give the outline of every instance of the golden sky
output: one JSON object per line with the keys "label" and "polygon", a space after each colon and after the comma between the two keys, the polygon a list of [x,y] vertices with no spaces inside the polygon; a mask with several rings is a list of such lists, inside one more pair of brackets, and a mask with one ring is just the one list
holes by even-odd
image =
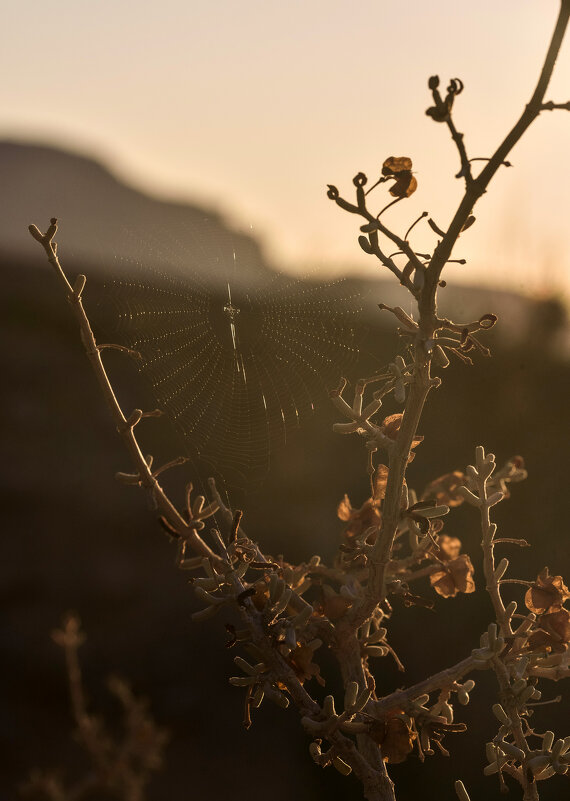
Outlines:
{"label": "golden sky", "polygon": [[[325,198],[325,185],[332,182],[349,195],[352,175],[361,170],[376,178],[385,157],[411,156],[419,186],[415,194],[382,217],[400,233],[425,209],[445,228],[461,193],[457,155],[447,130],[424,115],[430,101],[426,78],[438,72],[445,87],[450,77],[461,77],[466,89],[456,102],[455,119],[471,156],[488,156],[516,119],[533,90],[559,5],[557,0],[359,0],[225,0],[196,2],[192,0],[52,0],[48,3],[22,1],[3,8],[1,60],[3,83],[0,135],[61,144],[104,158],[118,174],[140,187],[164,196],[207,202],[227,214],[232,222],[258,235],[274,262],[302,272],[316,266],[343,273],[354,269],[371,276],[380,269],[379,263],[361,253],[356,242],[357,222]],[[570,113],[544,112],[512,154],[513,169],[504,169],[476,210],[477,224],[462,237],[455,255],[468,258],[468,266],[449,266],[447,279],[500,284],[535,292],[570,292]],[[562,103],[570,100],[570,36],[565,43],[547,98]],[[416,248],[428,250],[435,242],[427,226],[417,228]],[[378,209],[384,205],[385,190],[378,190]]]}

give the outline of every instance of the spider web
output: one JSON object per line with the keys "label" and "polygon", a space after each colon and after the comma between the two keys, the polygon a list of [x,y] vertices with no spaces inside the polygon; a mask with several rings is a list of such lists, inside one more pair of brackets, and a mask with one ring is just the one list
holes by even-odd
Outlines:
{"label": "spider web", "polygon": [[181,241],[149,250],[143,263],[121,264],[121,277],[106,283],[99,305],[99,318],[112,340],[140,353],[136,365],[150,384],[158,406],[173,423],[201,479],[214,474],[229,491],[257,488],[269,469],[274,451],[285,443],[290,433],[313,415],[317,406],[330,403],[328,393],[358,355],[356,336],[359,308],[342,281],[321,283],[291,279],[263,268],[242,244],[229,235],[223,241],[219,236],[214,249],[210,240],[186,256]]}

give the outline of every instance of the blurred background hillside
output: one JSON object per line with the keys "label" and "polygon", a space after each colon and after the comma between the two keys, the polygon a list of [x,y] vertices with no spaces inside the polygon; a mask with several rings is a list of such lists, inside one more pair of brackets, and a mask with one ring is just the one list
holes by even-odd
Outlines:
{"label": "blurred background hillside", "polygon": [[[152,783],[149,800],[201,797],[261,800],[276,781],[275,799],[360,798],[357,784],[314,768],[294,713],[262,708],[251,731],[242,729],[241,693],[226,682],[233,669],[222,621],[198,626],[189,617],[197,605],[185,576],[174,568],[174,549],[151,515],[141,493],[116,484],[113,473],[129,467],[81,348],[72,317],[47,262],[25,229],[32,220],[43,228],[52,214],[60,216],[60,253],[69,275],[87,273],[86,300],[97,321],[106,280],[120,275],[137,279],[147,264],[183,271],[185,263],[204,266],[204,280],[222,305],[225,297],[212,268],[223,243],[231,243],[245,284],[263,283],[273,271],[256,240],[232,229],[221,215],[205,207],[159,201],[120,182],[100,163],[57,149],[6,142],[0,145],[0,162],[8,204],[0,223],[3,292],[0,300],[3,335],[1,340],[3,447],[2,634],[5,696],[1,736],[2,798],[16,799],[16,787],[33,767],[62,767],[69,777],[82,770],[81,758],[72,740],[62,656],[48,635],[69,608],[79,612],[89,638],[83,650],[87,688],[94,707],[116,713],[104,690],[105,675],[117,672],[128,678],[137,692],[148,696],[155,719],[172,732],[165,769]],[[513,575],[530,578],[545,564],[568,576],[570,561],[564,531],[568,385],[568,324],[564,306],[554,297],[539,300],[473,286],[443,289],[441,302],[459,319],[473,319],[492,310],[501,320],[489,340],[494,355],[470,368],[458,362],[446,371],[443,385],[431,398],[420,430],[426,437],[410,470],[410,483],[419,490],[434,477],[472,461],[474,446],[482,442],[501,462],[518,452],[525,457],[530,476],[496,512],[504,535],[527,537],[534,549],[511,554]],[[268,551],[301,561],[317,552],[332,560],[342,531],[334,510],[345,491],[357,505],[368,496],[361,443],[331,434],[334,413],[325,404],[284,449],[275,452],[266,483],[245,499],[246,528]],[[476,566],[477,594],[436,602],[436,611],[397,608],[391,628],[393,641],[408,669],[403,678],[382,660],[376,669],[379,684],[386,690],[412,682],[467,655],[490,617],[482,582],[477,518],[461,506],[445,528],[460,537]],[[453,779],[460,774],[474,793],[499,798],[497,786],[481,776],[485,739],[493,733],[493,718],[484,709],[493,683],[482,675],[480,695],[462,712],[473,733],[449,742],[454,760],[437,755],[422,767],[414,756],[393,770],[403,801],[415,799],[419,781],[425,798],[452,799]],[[388,361],[401,346],[390,317],[375,304],[404,302],[402,292],[390,281],[347,280],[344,293],[363,302],[357,323],[362,353],[351,378]],[[154,405],[147,383],[123,354],[111,353],[107,359],[125,407]],[[176,431],[163,420],[149,423],[142,441],[159,461],[181,453]],[[175,494],[192,473],[184,467],[170,485]],[[552,781],[543,798],[558,799],[561,785]],[[554,707],[554,716],[567,719],[567,707]]]}

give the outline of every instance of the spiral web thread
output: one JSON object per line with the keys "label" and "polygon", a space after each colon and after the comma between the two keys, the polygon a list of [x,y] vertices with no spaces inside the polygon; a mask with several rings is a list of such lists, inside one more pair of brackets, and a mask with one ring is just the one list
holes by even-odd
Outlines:
{"label": "spiral web thread", "polygon": [[288,434],[314,413],[316,406],[329,402],[327,390],[333,388],[357,356],[356,331],[359,310],[340,282],[316,283],[289,279],[263,270],[257,287],[251,289],[251,273],[240,269],[240,257],[229,238],[215,253],[208,247],[181,260],[180,253],[169,261],[162,250],[158,268],[131,264],[129,277],[115,279],[106,285],[103,301],[106,332],[116,341],[140,353],[137,365],[150,384],[159,408],[170,418],[202,480],[214,473],[228,490],[257,488],[265,475],[275,449],[286,442]]}

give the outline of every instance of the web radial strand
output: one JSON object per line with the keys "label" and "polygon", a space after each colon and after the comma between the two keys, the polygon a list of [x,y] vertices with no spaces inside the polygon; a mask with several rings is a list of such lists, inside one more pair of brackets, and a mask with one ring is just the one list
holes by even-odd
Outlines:
{"label": "web radial strand", "polygon": [[273,452],[286,441],[288,434],[311,416],[317,406],[329,403],[328,392],[356,359],[357,303],[344,291],[342,282],[316,283],[288,280],[278,274],[260,288],[250,289],[230,278],[208,287],[203,278],[187,269],[184,275],[166,269],[154,270],[137,266],[138,277],[113,280],[106,285],[102,301],[105,332],[116,341],[141,353],[137,365],[151,386],[158,405],[171,420],[182,439],[188,456],[196,463],[222,477],[227,489],[250,489],[258,486],[269,468]]}

